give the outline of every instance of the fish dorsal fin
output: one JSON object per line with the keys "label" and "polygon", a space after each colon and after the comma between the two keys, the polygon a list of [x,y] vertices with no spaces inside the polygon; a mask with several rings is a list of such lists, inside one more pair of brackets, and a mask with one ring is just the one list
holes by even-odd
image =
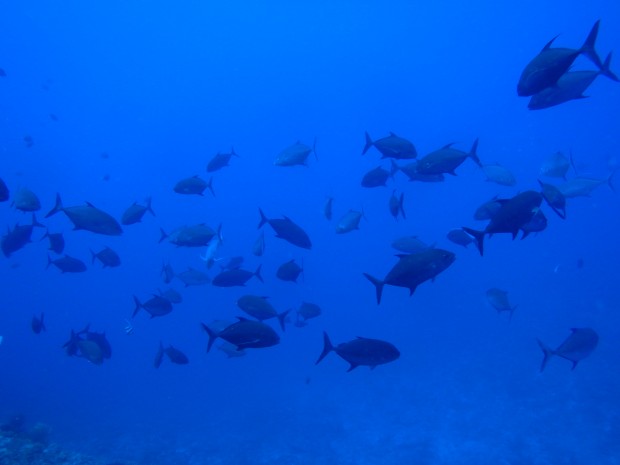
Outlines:
{"label": "fish dorsal fin", "polygon": [[237,316],[236,318],[240,321],[238,322],[250,321],[250,320],[242,316]]}
{"label": "fish dorsal fin", "polygon": [[398,137],[397,134],[393,133],[395,132],[390,131],[389,133],[391,137]]}
{"label": "fish dorsal fin", "polygon": [[547,50],[551,48],[552,43],[553,43],[558,36],[559,38],[559,34],[554,37],[545,45],[541,51],[542,52]]}
{"label": "fish dorsal fin", "polygon": [[407,257],[413,254],[407,254],[404,253],[400,254],[396,254],[394,255],[400,259]]}
{"label": "fish dorsal fin", "polygon": [[442,149],[446,149],[451,148],[452,145],[454,145],[454,142],[450,142],[452,143],[449,143],[442,147]]}
{"label": "fish dorsal fin", "polygon": [[96,208],[92,203],[87,201],[86,204],[88,206],[92,208]]}
{"label": "fish dorsal fin", "polygon": [[358,366],[360,365],[351,362],[349,369],[346,371],[348,372],[352,371],[354,369]]}

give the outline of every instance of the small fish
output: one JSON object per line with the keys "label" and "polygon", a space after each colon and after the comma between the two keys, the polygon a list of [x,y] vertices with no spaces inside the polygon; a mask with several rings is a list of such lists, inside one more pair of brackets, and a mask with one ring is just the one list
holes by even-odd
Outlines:
{"label": "small fish", "polygon": [[404,199],[404,192],[399,195],[401,196],[396,196],[396,190],[394,190],[389,200],[389,210],[392,216],[397,220],[398,220],[399,213],[405,220],[406,218],[406,214],[403,207]]}
{"label": "small fish", "polygon": [[135,308],[132,315],[132,318],[135,317],[139,310],[143,309],[152,316],[151,318],[163,316],[169,314],[173,310],[172,303],[167,299],[159,295],[153,295],[150,299],[143,303],[140,302],[138,298],[134,295],[133,297],[135,305]]}
{"label": "small fish", "polygon": [[507,186],[514,186],[516,183],[516,179],[510,170],[498,164],[484,164],[481,168],[487,179],[486,180],[500,185]]}
{"label": "small fish", "polygon": [[62,233],[50,233],[49,230],[46,230],[46,234],[40,239],[42,240],[48,237],[49,243],[49,249],[58,254],[60,254],[64,251],[65,243]]}
{"label": "small fish", "polygon": [[53,264],[55,266],[63,273],[70,273],[83,272],[87,270],[86,265],[80,260],[69,256],[65,254],[64,257],[52,260],[48,254],[48,263],[46,268]]}
{"label": "small fish", "polygon": [[161,272],[164,282],[164,283],[168,284],[174,279],[175,275],[175,274],[169,262],[167,262],[162,264],[162,267]]}
{"label": "small fish", "polygon": [[454,229],[449,231],[447,235],[448,240],[456,244],[464,247],[468,247],[468,245],[475,242],[475,238],[471,235],[466,232],[462,229]]}
{"label": "small fish", "polygon": [[343,234],[348,233],[354,230],[358,230],[360,221],[364,215],[363,211],[351,210],[344,215],[343,215],[336,226],[336,234]]}
{"label": "small fish", "polygon": [[44,313],[42,312],[39,318],[36,315],[32,317],[31,323],[31,327],[32,331],[36,334],[40,334],[41,332],[46,331],[46,327],[44,321]]}
{"label": "small fish", "polygon": [[566,179],[566,175],[570,167],[570,161],[563,153],[558,151],[548,157],[543,163],[539,171],[540,175],[550,177],[554,177]]}
{"label": "small fish", "polygon": [[592,328],[571,328],[571,333],[555,350],[548,348],[542,341],[537,340],[539,346],[543,352],[544,356],[540,369],[540,373],[544,370],[550,358],[555,355],[566,359],[572,362],[572,369],[574,369],[580,361],[589,356],[597,346],[599,338],[597,333]]}
{"label": "small fish", "polygon": [[333,201],[333,197],[328,197],[325,203],[323,211],[325,218],[329,221],[331,221],[332,217]]}
{"label": "small fish", "polygon": [[392,132],[386,137],[373,141],[368,132],[365,132],[365,145],[362,152],[362,156],[373,146],[380,152],[383,158],[406,159],[416,158],[417,152],[414,145],[408,140],[398,136]]}
{"label": "small fish", "polygon": [[129,335],[133,332],[134,329],[133,326],[129,320],[125,319],[125,325],[123,329],[126,334]]}
{"label": "small fish", "polygon": [[233,156],[238,157],[233,148],[231,148],[231,153],[217,153],[209,162],[207,166],[207,172],[214,172],[223,168],[229,165],[229,161]]}
{"label": "small fish", "polygon": [[324,332],[324,346],[323,350],[315,364],[320,363],[326,355],[333,351],[350,364],[348,371],[351,371],[360,365],[369,366],[372,370],[378,365],[385,364],[394,361],[400,357],[400,353],[396,347],[392,344],[382,340],[359,337],[351,341],[343,343],[333,346],[326,332]]}
{"label": "small fish", "polygon": [[99,252],[95,253],[94,251],[90,250],[92,258],[93,265],[97,258],[102,264],[104,268],[109,267],[116,267],[120,266],[121,262],[120,258],[116,252],[107,246]]}
{"label": "small fish", "polygon": [[313,145],[314,146],[310,147],[298,141],[294,144],[286,148],[279,153],[273,165],[286,167],[298,165],[307,166],[307,159],[311,152],[315,154],[315,159],[319,160],[316,153],[316,138]]}
{"label": "small fish", "polygon": [[175,185],[174,190],[177,193],[187,195],[198,195],[203,196],[204,189],[209,189],[213,196],[215,195],[212,185],[213,177],[209,178],[209,181],[205,181],[197,175],[181,180]]}
{"label": "small fish", "polygon": [[252,253],[256,256],[261,256],[264,254],[265,248],[265,242],[264,231],[261,231],[260,235],[258,236],[253,245],[252,249]]}
{"label": "small fish", "polygon": [[486,296],[489,303],[498,313],[503,312],[509,312],[509,318],[512,319],[513,313],[517,307],[510,304],[507,291],[502,290],[497,288],[491,288],[486,291]]}
{"label": "small fish", "polygon": [[135,202],[129,207],[125,211],[122,216],[121,221],[122,225],[128,225],[137,223],[141,221],[144,215],[147,211],[151,213],[151,215],[155,216],[155,212],[153,210],[151,206],[152,200],[150,196],[146,200],[146,205],[141,205]]}
{"label": "small fish", "polygon": [[200,255],[201,260],[203,260],[206,264],[209,270],[213,265],[217,259],[217,255],[220,248],[223,242],[221,231],[221,223],[218,228],[217,233],[210,241],[207,246],[207,248],[204,255]]}
{"label": "small fish", "polygon": [[295,282],[296,284],[299,275],[303,273],[303,262],[302,266],[298,265],[294,259],[281,264],[276,273],[277,278],[284,281]]}

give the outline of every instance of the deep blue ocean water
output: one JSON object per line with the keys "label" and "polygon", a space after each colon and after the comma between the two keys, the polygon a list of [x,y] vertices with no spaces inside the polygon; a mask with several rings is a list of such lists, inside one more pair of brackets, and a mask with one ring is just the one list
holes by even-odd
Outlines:
{"label": "deep blue ocean water", "polygon": [[[21,186],[34,190],[43,205],[37,216],[53,232],[64,232],[67,253],[88,263],[85,273],[63,274],[47,264],[44,230],[35,228],[33,242],[1,262],[0,314],[0,421],[16,414],[51,427],[53,441],[112,460],[132,460],[139,463],[304,464],[616,464],[620,462],[620,289],[618,285],[620,206],[618,194],[603,185],[586,198],[569,199],[567,220],[561,220],[544,204],[548,229],[523,241],[501,234],[485,240],[485,257],[447,241],[446,232],[462,226],[484,228],[471,215],[483,201],[537,188],[540,164],[555,151],[571,152],[580,174],[604,179],[618,163],[620,144],[620,85],[600,76],[587,92],[590,98],[539,111],[527,110],[527,99],[516,97],[516,84],[523,67],[557,33],[556,46],[579,48],[595,20],[602,19],[596,47],[601,57],[620,49],[620,9],[613,1],[586,2],[381,2],[77,2],[13,2],[2,7],[0,58],[0,175],[14,194]],[[144,311],[132,318],[133,294],[143,300],[165,287],[159,272],[164,261],[180,272],[190,266],[206,271],[199,248],[179,248],[159,240],[161,231],[201,222],[223,229],[222,259],[241,254],[249,271],[262,264],[264,284],[252,278],[245,288],[189,287],[174,281],[184,300],[170,315],[150,320]],[[466,152],[477,137],[483,163],[500,163],[513,171],[518,183],[510,188],[487,182],[479,169],[468,160],[442,183],[409,182],[401,172],[383,188],[365,189],[359,184],[364,173],[382,163],[374,147],[362,157],[365,130],[376,140],[393,132],[414,142],[420,156],[451,142]],[[266,295],[279,312],[308,301],[320,304],[323,314],[301,329],[290,324],[281,336],[281,344],[230,359],[216,349],[206,354],[207,337],[199,323],[241,316],[235,301],[244,293]],[[409,299],[407,289],[386,286],[380,307],[363,271],[382,278],[397,261],[389,242],[408,234],[456,253],[456,262],[432,282],[423,283]],[[128,205],[152,196],[154,212],[116,238],[75,230],[63,213],[44,219],[58,191],[67,207],[89,202],[119,218]],[[335,344],[361,336],[391,341],[402,353],[394,363],[347,372],[348,364],[333,353],[315,367],[325,330]],[[570,362],[555,356],[541,375],[537,338],[556,348],[575,327],[591,327],[601,336],[597,349],[572,372]],[[266,225],[264,257],[252,256],[252,246],[258,235],[259,207],[271,218],[287,215],[307,231],[314,245],[309,252],[276,238]],[[108,337],[114,354],[100,366],[64,354],[62,343],[88,323]],[[216,196],[183,196],[172,191],[177,180],[197,174],[207,180],[206,163],[217,153],[232,149],[240,156],[212,177]],[[280,167],[273,164],[278,152],[299,140],[311,146],[316,138],[317,161],[311,154],[307,167]],[[517,308],[511,321],[488,306],[484,293],[491,287],[506,289]],[[179,348],[190,358],[189,365],[152,364],[160,340]],[[337,236],[335,223],[349,208],[366,212],[359,231]],[[297,285],[277,280],[276,267],[293,258],[304,264],[304,277]],[[120,253],[122,266],[110,270],[90,262],[90,252],[106,245]],[[12,208],[9,201],[0,205],[1,228],[30,222],[30,216]],[[407,220],[393,220],[386,206],[393,189],[404,192]],[[30,327],[31,317],[44,311],[48,331],[35,336]],[[334,220],[325,220],[322,207],[329,196],[334,198]],[[579,56],[573,69],[593,69],[593,63]],[[126,319],[132,321],[133,333],[125,334]]]}

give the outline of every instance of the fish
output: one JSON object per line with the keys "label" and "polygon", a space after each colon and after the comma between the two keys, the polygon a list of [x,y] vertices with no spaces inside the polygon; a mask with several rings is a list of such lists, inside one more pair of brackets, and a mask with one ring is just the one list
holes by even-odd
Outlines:
{"label": "fish", "polygon": [[269,224],[276,234],[276,237],[284,240],[292,244],[301,248],[308,249],[312,249],[312,244],[306,232],[285,215],[282,219],[268,219],[259,207],[260,221],[258,226],[259,230],[264,224]]}
{"label": "fish", "polygon": [[231,148],[231,153],[217,153],[208,163],[206,168],[207,172],[214,172],[219,170],[229,165],[230,160],[233,156],[238,157],[233,148]]}
{"label": "fish", "polygon": [[46,268],[53,264],[55,266],[63,273],[73,273],[84,272],[87,268],[85,264],[80,260],[69,256],[65,254],[64,257],[58,258],[53,260],[48,254],[48,263]]}
{"label": "fish", "polygon": [[428,280],[433,280],[439,274],[448,268],[455,261],[455,254],[449,251],[437,248],[430,248],[414,254],[400,254],[396,256],[400,259],[387,274],[383,280],[378,279],[367,273],[362,274],[375,286],[377,303],[379,305],[381,301],[383,289],[386,284],[398,287],[408,288],[410,297],[419,285]]}
{"label": "fish", "polygon": [[491,288],[486,291],[486,298],[489,303],[498,313],[503,312],[509,312],[509,319],[512,319],[513,313],[517,307],[510,304],[507,291],[502,290],[497,288]]}
{"label": "fish", "polygon": [[217,232],[207,225],[203,223],[195,225],[180,227],[168,234],[162,229],[160,229],[161,235],[159,242],[166,240],[178,247],[206,247],[212,239],[217,235]]}
{"label": "fish", "polygon": [[579,177],[573,178],[557,186],[558,191],[566,198],[585,197],[589,197],[594,190],[603,185],[608,185],[612,191],[616,191],[612,181],[612,179],[615,172],[611,172],[607,178],[599,179],[584,177]]}
{"label": "fish", "polygon": [[158,295],[154,295],[144,303],[141,303],[139,299],[134,295],[133,297],[135,305],[135,308],[132,315],[132,318],[136,316],[140,309],[142,309],[149,313],[152,318],[164,316],[172,312],[173,308],[172,304],[169,300],[162,296]]}
{"label": "fish", "polygon": [[154,360],[154,366],[156,369],[160,367],[163,360],[164,352],[164,348],[162,342],[160,341],[159,347],[155,357]]}
{"label": "fish", "polygon": [[424,251],[433,247],[432,245],[429,245],[420,240],[417,236],[404,236],[396,239],[392,241],[391,245],[394,249],[398,250],[407,254],[413,254]]}
{"label": "fish", "polygon": [[592,328],[571,328],[571,334],[554,350],[546,346],[541,340],[537,339],[538,344],[543,352],[544,356],[539,372],[543,372],[549,361],[552,356],[558,356],[572,362],[572,369],[575,369],[580,361],[586,358],[594,351],[598,344],[599,336]]}
{"label": "fish", "polygon": [[475,243],[481,256],[483,255],[483,243],[485,234],[510,233],[514,239],[523,226],[530,222],[539,209],[543,199],[542,194],[535,191],[528,190],[516,195],[513,198],[502,201],[500,207],[491,218],[485,229],[480,231],[464,227],[463,230],[474,237],[476,241]]}
{"label": "fish", "polygon": [[331,221],[332,217],[333,203],[333,197],[327,197],[323,210],[323,213],[325,217],[328,221]]}
{"label": "fish", "polygon": [[473,236],[461,229],[451,229],[447,235],[447,239],[456,244],[467,248],[470,244],[476,242]]}
{"label": "fish", "polygon": [[3,179],[0,178],[0,202],[4,202],[9,200],[10,196],[10,192],[7,185],[6,184]]}
{"label": "fish", "polygon": [[490,220],[507,200],[505,199],[498,199],[496,195],[490,200],[484,203],[477,208],[474,214],[474,220]]}
{"label": "fish", "polygon": [[213,265],[217,259],[217,255],[220,248],[223,242],[223,238],[221,232],[221,224],[220,224],[217,231],[215,236],[210,240],[207,246],[207,249],[204,254],[199,257],[206,263],[208,269],[210,269]]}
{"label": "fish", "polygon": [[203,285],[207,284],[211,281],[208,275],[201,271],[195,269],[189,266],[188,269],[182,272],[174,275],[184,283],[186,287],[193,286]]}
{"label": "fish", "polygon": [[549,156],[543,163],[538,173],[543,176],[560,178],[566,179],[566,175],[570,167],[570,161],[562,152],[558,151]]}
{"label": "fish", "polygon": [[58,254],[60,254],[64,251],[65,243],[64,238],[62,233],[51,233],[47,229],[45,234],[40,240],[47,238],[49,241],[49,249]]}
{"label": "fish", "polygon": [[300,327],[306,326],[308,320],[315,318],[321,315],[322,312],[320,307],[317,304],[305,302],[302,303],[296,314],[297,315],[296,319],[295,326]]}
{"label": "fish", "polygon": [[568,71],[560,77],[554,86],[547,87],[531,97],[527,107],[531,110],[537,110],[544,109],[559,105],[574,100],[585,99],[587,97],[583,94],[599,75],[604,75],[618,83],[619,79],[610,69],[611,52],[607,57],[601,69],[595,70]]}
{"label": "fish", "polygon": [[516,183],[516,179],[512,172],[506,168],[498,164],[484,164],[481,168],[487,179],[486,180],[500,185],[507,186],[514,186]]}
{"label": "fish", "polygon": [[195,176],[183,179],[178,182],[174,187],[173,191],[180,194],[189,195],[198,195],[203,196],[204,189],[209,189],[213,196],[215,195],[212,185],[212,177],[207,181],[205,181],[196,174]]}
{"label": "fish", "polygon": [[224,340],[217,348],[226,354],[228,358],[238,357],[246,355],[245,350],[239,349],[234,345]]}
{"label": "fish", "polygon": [[124,332],[128,335],[129,335],[134,332],[132,331],[134,330],[133,326],[129,320],[125,319],[125,325],[123,328]]}
{"label": "fish", "polygon": [[417,167],[418,161],[414,161],[403,166],[399,167],[400,171],[404,173],[408,177],[410,182],[416,181],[423,182],[443,182],[445,179],[444,174],[422,174],[417,171]]}
{"label": "fish", "polygon": [[523,233],[521,239],[525,239],[530,233],[535,233],[540,232],[546,229],[547,225],[547,219],[542,210],[538,210],[534,215],[531,220],[524,224],[520,228]]}
{"label": "fish", "polygon": [[28,225],[22,225],[16,224],[12,230],[7,228],[7,232],[0,241],[0,247],[3,253],[6,257],[10,257],[15,252],[21,249],[27,244],[31,242],[31,238],[34,227],[45,227],[40,223],[38,222],[34,213],[32,215],[32,222]]}
{"label": "fish", "polygon": [[261,256],[264,254],[265,248],[265,242],[264,231],[261,231],[261,232],[255,241],[253,245],[252,250],[253,255],[257,256]]}
{"label": "fish", "polygon": [[150,196],[146,200],[146,205],[141,205],[136,202],[126,209],[121,218],[121,224],[125,225],[129,225],[141,222],[144,215],[147,211],[151,213],[151,215],[156,216],[152,208],[151,204],[152,200]]}
{"label": "fish", "polygon": [[597,20],[594,24],[588,36],[580,49],[558,48],[553,48],[552,45],[557,36],[550,40],[541,51],[527,64],[522,72],[517,85],[517,92],[518,96],[531,96],[540,92],[549,87],[555,86],[561,76],[567,72],[577,57],[582,54],[586,56],[600,68],[602,64],[595,50],[595,44],[601,20]]}
{"label": "fish", "polygon": [[381,340],[362,337],[357,337],[356,339],[333,346],[326,332],[323,332],[324,348],[314,365],[321,362],[330,352],[334,352],[350,364],[348,373],[359,366],[369,366],[372,370],[378,365],[389,363],[397,360],[400,356],[400,352],[393,344]]}
{"label": "fish", "polygon": [[432,175],[447,174],[456,175],[455,171],[467,158],[471,158],[479,167],[483,166],[477,155],[477,150],[479,139],[475,139],[469,153],[456,149],[452,148],[453,143],[448,144],[443,147],[428,154],[418,161],[416,167],[416,173],[423,175]]}
{"label": "fish", "polygon": [[173,304],[177,304],[182,303],[183,299],[182,296],[179,292],[172,288],[169,288],[163,291],[159,290],[158,290],[160,295],[164,298],[168,300]]}
{"label": "fish", "polygon": [[386,183],[389,178],[393,178],[394,174],[398,171],[398,167],[394,168],[395,164],[393,163],[391,171],[386,170],[380,165],[367,172],[363,177],[361,182],[361,186],[366,188],[385,187]]}
{"label": "fish", "polygon": [[295,282],[296,284],[299,275],[303,273],[303,261],[301,267],[296,263],[295,259],[292,259],[279,266],[276,273],[276,277],[284,281]]}
{"label": "fish", "polygon": [[566,217],[566,198],[559,189],[555,186],[538,180],[539,183],[542,189],[542,194],[545,201],[560,218],[565,219]]}
{"label": "fish", "polygon": [[315,159],[319,160],[316,153],[316,139],[313,145],[314,146],[310,147],[298,141],[294,144],[282,150],[277,156],[273,165],[285,167],[299,165],[303,166],[307,166],[307,159],[310,154],[314,152]]}
{"label": "fish", "polygon": [[398,136],[391,131],[389,136],[373,141],[368,132],[365,132],[365,145],[362,152],[362,156],[373,146],[380,152],[383,158],[408,159],[416,158],[417,152],[414,145],[407,139]]}
{"label": "fish", "polygon": [[406,214],[403,207],[404,201],[404,192],[399,195],[401,196],[396,196],[396,190],[393,190],[392,194],[389,200],[388,206],[391,214],[397,221],[399,214],[406,220]]}
{"label": "fish", "polygon": [[159,368],[163,359],[164,354],[168,357],[171,362],[180,365],[184,365],[189,363],[189,359],[183,352],[176,348],[171,345],[165,348],[160,340],[159,348],[155,358],[154,363],[155,368]]}
{"label": "fish", "polygon": [[175,276],[175,274],[170,263],[166,262],[162,264],[162,267],[161,272],[163,279],[164,283],[169,284]]}
{"label": "fish", "polygon": [[282,330],[285,331],[285,326],[286,318],[290,311],[290,309],[280,313],[278,313],[265,296],[252,295],[248,294],[241,297],[237,300],[237,306],[243,311],[257,320],[262,321],[273,318],[277,318]]}
{"label": "fish", "polygon": [[57,193],[55,205],[47,214],[44,218],[48,218],[59,212],[63,212],[74,225],[74,230],[84,230],[99,234],[115,236],[122,234],[122,229],[119,223],[109,214],[97,208],[88,202],[84,205],[68,207],[63,206],[61,198]]}
{"label": "fish", "polygon": [[364,215],[363,211],[356,211],[351,209],[351,210],[342,216],[338,222],[335,229],[337,234],[343,234],[348,233],[354,230],[358,230],[360,221]]}
{"label": "fish", "polygon": [[40,318],[36,316],[36,315],[32,317],[31,323],[31,327],[32,331],[36,334],[40,334],[42,332],[46,331],[46,327],[44,321],[44,312],[41,312]]}
{"label": "fish", "polygon": [[230,258],[229,258],[226,262],[220,265],[221,270],[229,270],[236,269],[240,268],[244,261],[244,257],[242,256],[234,256]]}
{"label": "fish", "polygon": [[29,135],[25,135],[23,138],[24,143],[26,147],[26,148],[30,148],[34,145],[34,141],[33,137]]}
{"label": "fish", "polygon": [[200,323],[209,336],[207,350],[208,353],[216,339],[220,338],[227,342],[234,345],[239,350],[251,348],[263,348],[275,346],[280,342],[280,338],[276,332],[268,325],[262,322],[250,320],[242,317],[238,317],[238,321],[220,330],[214,330],[203,323]]}
{"label": "fish", "polygon": [[90,250],[92,258],[93,265],[95,261],[97,259],[102,263],[104,268],[109,267],[116,267],[120,266],[121,262],[120,258],[116,252],[109,247],[106,247],[100,251],[96,253],[94,251]]}
{"label": "fish", "polygon": [[13,204],[15,207],[17,209],[24,212],[33,212],[37,211],[41,209],[41,204],[39,199],[34,192],[26,188],[22,188],[17,191],[13,197]]}
{"label": "fish", "polygon": [[261,270],[261,266],[260,264],[254,272],[253,272],[239,268],[229,270],[225,270],[221,272],[213,278],[212,282],[213,286],[224,287],[245,286],[246,282],[253,277],[256,277],[259,281],[264,282],[260,272]]}
{"label": "fish", "polygon": [[62,346],[68,355],[87,359],[90,362],[97,365],[101,365],[105,359],[111,358],[112,352],[111,346],[104,333],[91,332],[88,324],[84,329],[78,332],[71,330],[70,339]]}

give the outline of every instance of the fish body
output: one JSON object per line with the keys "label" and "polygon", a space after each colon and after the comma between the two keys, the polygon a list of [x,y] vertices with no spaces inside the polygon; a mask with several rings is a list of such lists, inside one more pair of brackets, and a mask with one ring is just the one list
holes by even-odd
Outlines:
{"label": "fish body", "polygon": [[153,210],[151,206],[152,201],[150,197],[146,201],[146,205],[141,205],[136,202],[126,209],[122,216],[121,220],[121,224],[125,225],[129,225],[141,222],[144,215],[147,211],[151,213],[151,215],[155,216],[155,212]]}
{"label": "fish body", "polygon": [[137,297],[133,296],[135,308],[131,317],[135,317],[139,310],[142,309],[150,314],[151,318],[164,316],[170,313],[173,309],[172,303],[167,299],[160,295],[153,295],[152,297],[143,303],[141,303]]}
{"label": "fish body", "polygon": [[60,254],[64,251],[65,243],[64,238],[62,233],[50,233],[49,230],[46,230],[46,234],[40,240],[47,238],[49,242],[49,249],[58,254]]}
{"label": "fish body", "polygon": [[28,225],[15,225],[13,229],[8,229],[7,232],[0,241],[0,247],[3,253],[6,257],[10,257],[12,253],[16,252],[31,242],[32,231],[34,227],[43,227],[43,225],[37,221],[33,212],[32,219],[32,223]]}
{"label": "fish body", "polygon": [[196,286],[208,284],[210,280],[209,276],[205,273],[201,271],[195,269],[189,266],[188,269],[182,272],[174,275],[184,283],[186,287],[192,286]]}
{"label": "fish body", "polygon": [[253,272],[239,268],[235,269],[225,270],[221,272],[213,278],[212,282],[213,286],[224,287],[245,286],[246,282],[253,277],[256,277],[259,281],[263,282],[263,279],[260,273],[261,269],[261,265],[259,265],[257,269]]}
{"label": "fish body", "polygon": [[566,198],[562,192],[556,186],[543,182],[539,180],[539,183],[542,189],[542,193],[543,197],[546,202],[553,210],[559,216],[563,219],[567,218],[566,217]]}
{"label": "fish body", "polygon": [[414,145],[410,141],[391,132],[389,136],[373,141],[367,131],[365,134],[365,145],[362,154],[364,154],[373,146],[380,152],[383,158],[406,159],[411,159],[416,158],[417,152]]}
{"label": "fish body", "polygon": [[13,200],[13,204],[15,207],[17,209],[24,212],[33,212],[37,211],[41,209],[41,204],[39,199],[34,192],[29,189],[25,188],[20,188],[15,194]]}
{"label": "fish body", "polygon": [[0,202],[4,202],[9,200],[10,196],[10,192],[4,180],[0,179]]}
{"label": "fish body", "polygon": [[426,250],[432,248],[432,247],[422,241],[416,236],[403,236],[392,241],[391,246],[395,249],[407,254],[415,254]]}
{"label": "fish body", "polygon": [[467,158],[471,158],[478,166],[483,167],[477,155],[478,139],[476,139],[473,144],[469,153],[456,149],[452,148],[452,143],[445,146],[440,149],[430,153],[419,160],[416,165],[416,172],[421,175],[434,175],[447,174],[456,175],[455,171]]}
{"label": "fish body", "polygon": [[291,260],[284,263],[277,269],[276,275],[280,280],[292,282],[297,282],[299,275],[303,273],[303,267],[296,263],[295,259],[291,259]]}
{"label": "fish body", "polygon": [[571,334],[554,350],[546,346],[542,341],[538,340],[538,344],[543,352],[544,356],[540,369],[541,373],[544,369],[552,356],[558,356],[572,362],[572,369],[574,369],[580,361],[587,357],[594,351],[598,344],[599,336],[592,328],[571,328]]}
{"label": "fish body", "polygon": [[36,334],[40,334],[42,332],[46,331],[46,327],[44,321],[44,313],[42,312],[39,318],[36,315],[32,317],[31,323],[31,327],[32,331]]}
{"label": "fish body", "polygon": [[379,166],[367,172],[363,177],[361,183],[361,187],[371,188],[385,186],[388,179],[393,176],[393,173],[385,169],[381,166]]}
{"label": "fish body", "polygon": [[203,223],[195,225],[181,227],[167,234],[161,229],[160,243],[165,240],[177,246],[190,247],[203,247],[207,246],[217,233],[210,227]]}
{"label": "fish body", "polygon": [[277,318],[282,329],[284,332],[286,318],[290,310],[287,310],[279,314],[264,296],[249,295],[245,295],[237,300],[237,306],[243,311],[257,320],[262,321],[273,318]]}
{"label": "fish body", "polygon": [[183,300],[182,296],[179,292],[172,288],[169,288],[163,291],[159,291],[161,296],[166,299],[170,301],[173,304],[178,304],[182,302]]}
{"label": "fish body", "polygon": [[391,214],[397,221],[399,214],[406,220],[406,214],[404,210],[404,192],[399,195],[401,196],[396,196],[396,190],[394,190],[391,195],[388,203],[388,207]]}
{"label": "fish body", "polygon": [[99,234],[115,236],[122,234],[122,229],[119,223],[110,215],[87,202],[86,205],[67,207],[63,207],[60,195],[57,193],[55,207],[45,216],[47,218],[59,212],[63,212],[74,225],[74,230],[84,230]]}
{"label": "fish body", "polygon": [[265,244],[264,231],[261,231],[260,235],[258,236],[253,245],[252,250],[253,255],[257,256],[261,256],[264,254],[265,248]]}
{"label": "fish body", "polygon": [[539,173],[544,176],[561,178],[566,179],[566,175],[570,167],[570,161],[563,153],[558,151],[548,157],[543,163],[540,169]]}
{"label": "fish body", "polygon": [[63,273],[71,273],[84,272],[87,268],[85,264],[80,260],[66,255],[63,257],[52,260],[48,254],[48,262],[47,267],[53,264],[55,266]]}
{"label": "fish body", "polygon": [[454,229],[449,231],[447,235],[448,240],[456,244],[467,248],[470,244],[475,242],[474,237],[466,232],[462,229]]}
{"label": "fish body", "polygon": [[188,195],[196,195],[203,196],[206,189],[209,189],[213,196],[215,195],[212,185],[212,178],[209,178],[209,181],[205,181],[197,175],[183,179],[178,182],[177,183],[174,188],[174,192],[181,194]]}
{"label": "fish body", "polygon": [[508,298],[508,294],[506,291],[496,288],[491,288],[486,291],[486,296],[489,303],[498,313],[503,312],[509,312],[510,318],[512,318],[516,306],[511,305]]}
{"label": "fish body", "polygon": [[314,303],[302,302],[299,309],[297,311],[297,316],[295,324],[296,326],[301,327],[306,326],[308,320],[320,316],[322,312],[320,307]]}
{"label": "fish body", "polygon": [[232,148],[230,153],[218,153],[211,159],[207,165],[206,172],[214,172],[219,170],[229,165],[230,160],[233,156],[238,157],[233,148]]}
{"label": "fish body", "polygon": [[312,148],[298,141],[296,143],[286,148],[279,153],[274,161],[274,165],[284,167],[301,165],[302,166],[307,166],[307,159],[310,154],[314,153],[316,159],[316,140]]}
{"label": "fish body", "polygon": [[514,186],[516,183],[516,179],[511,171],[501,165],[497,164],[486,164],[482,166],[482,170],[486,177],[488,181],[493,182],[500,185],[507,186]]}
{"label": "fish body", "polygon": [[209,337],[207,351],[208,352],[217,338],[220,338],[236,346],[238,350],[250,348],[262,348],[274,346],[279,343],[280,339],[277,333],[268,325],[259,321],[248,320],[239,316],[238,321],[220,330],[214,330],[202,323],[203,329],[207,332]]}
{"label": "fish body", "polygon": [[162,265],[161,274],[163,278],[164,283],[169,284],[175,276],[175,274],[170,263],[165,261]]}
{"label": "fish body", "polygon": [[101,262],[104,267],[116,267],[120,266],[121,262],[119,255],[113,250],[109,247],[106,247],[100,251],[96,253],[91,250],[92,262],[93,264],[97,258]]}
{"label": "fish body", "polygon": [[359,229],[359,225],[360,221],[363,216],[363,211],[348,210],[350,211],[344,214],[338,222],[336,226],[336,234],[344,234]]}
{"label": "fish body", "polygon": [[388,363],[394,361],[400,357],[400,353],[396,347],[392,344],[382,340],[359,337],[351,341],[343,343],[333,346],[326,332],[324,332],[324,345],[323,350],[315,364],[318,364],[328,354],[333,351],[350,364],[348,371],[352,370],[359,366],[368,366],[372,369],[379,365]]}
{"label": "fish body", "polygon": [[301,248],[307,249],[311,249],[312,245],[310,239],[305,231],[301,227],[296,224],[289,218],[285,216],[280,219],[268,219],[260,208],[259,211],[261,217],[258,228],[261,228],[265,223],[269,224],[276,234],[277,237]]}
{"label": "fish body", "polygon": [[566,198],[585,197],[589,197],[594,190],[601,186],[606,184],[613,190],[615,190],[612,181],[613,171],[606,179],[599,179],[583,177],[577,177],[569,180],[560,185],[556,186],[560,193]]}

